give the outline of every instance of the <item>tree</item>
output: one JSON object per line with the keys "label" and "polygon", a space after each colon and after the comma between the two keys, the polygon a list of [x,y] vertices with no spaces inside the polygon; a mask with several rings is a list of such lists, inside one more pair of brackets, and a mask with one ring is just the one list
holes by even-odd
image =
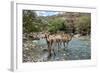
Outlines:
{"label": "tree", "polygon": [[40,31],[39,27],[41,22],[41,20],[37,19],[37,16],[35,12],[31,10],[23,10],[23,32],[29,33],[32,32],[39,32]]}
{"label": "tree", "polygon": [[49,22],[49,28],[48,26],[49,32],[56,33],[58,31],[64,30],[65,26],[64,25],[64,20],[63,20],[60,18],[55,18],[57,19],[53,19],[53,20]]}
{"label": "tree", "polygon": [[89,16],[81,16],[81,18],[80,16],[76,26],[78,32],[83,35],[90,34],[91,30],[91,17]]}

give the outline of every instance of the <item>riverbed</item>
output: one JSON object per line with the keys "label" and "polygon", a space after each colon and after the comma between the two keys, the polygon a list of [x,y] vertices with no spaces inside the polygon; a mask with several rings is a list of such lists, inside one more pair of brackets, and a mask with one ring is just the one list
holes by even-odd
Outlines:
{"label": "riverbed", "polygon": [[75,60],[82,60],[91,59],[91,41],[89,36],[82,36],[77,38],[73,37],[72,39],[66,47],[63,46],[63,44],[59,46],[61,47],[59,49],[58,46],[54,44],[53,43],[52,48],[54,48],[55,55],[53,52],[52,50],[52,53],[51,57],[48,58],[48,49],[47,44],[45,39],[36,40],[28,41],[24,42],[23,45],[23,62],[40,62],[55,61],[60,61]]}

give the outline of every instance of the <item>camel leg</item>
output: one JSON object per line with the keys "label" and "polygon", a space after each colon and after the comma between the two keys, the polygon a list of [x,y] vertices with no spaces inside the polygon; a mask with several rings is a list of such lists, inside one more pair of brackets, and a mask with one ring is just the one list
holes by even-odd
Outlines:
{"label": "camel leg", "polygon": [[63,40],[63,43],[64,49],[66,45],[64,41]]}
{"label": "camel leg", "polygon": [[51,45],[53,54],[55,55],[53,56],[56,56],[55,49],[54,51],[55,45],[54,47],[55,43],[55,42],[52,41]]}
{"label": "camel leg", "polygon": [[52,56],[50,47],[48,50],[49,53],[48,58],[50,58]]}
{"label": "camel leg", "polygon": [[62,41],[60,39],[59,44],[60,44],[60,48],[62,48]]}
{"label": "camel leg", "polygon": [[68,43],[70,42],[66,41],[68,42],[64,42],[64,50],[65,52],[67,47],[68,49]]}
{"label": "camel leg", "polygon": [[68,40],[67,45],[66,49],[67,47],[68,49],[69,42]]}
{"label": "camel leg", "polygon": [[49,44],[49,55],[51,58],[52,54],[52,50],[54,54],[54,52],[52,48],[53,42],[52,40]]}
{"label": "camel leg", "polygon": [[[54,55],[56,56],[55,50],[53,48]],[[54,44],[54,48],[56,48],[56,41]]]}
{"label": "camel leg", "polygon": [[54,56],[56,56],[56,54],[53,48],[52,52],[53,50]]}
{"label": "camel leg", "polygon": [[47,41],[48,49],[48,60],[50,58],[52,54],[51,55],[51,51],[50,42]]}
{"label": "camel leg", "polygon": [[58,44],[58,53],[60,48],[59,47],[59,41]]}
{"label": "camel leg", "polygon": [[66,47],[68,50],[68,46],[69,42],[66,42],[66,45],[64,50],[66,51]]}
{"label": "camel leg", "polygon": [[63,41],[64,51],[66,47],[66,43],[64,42]]}

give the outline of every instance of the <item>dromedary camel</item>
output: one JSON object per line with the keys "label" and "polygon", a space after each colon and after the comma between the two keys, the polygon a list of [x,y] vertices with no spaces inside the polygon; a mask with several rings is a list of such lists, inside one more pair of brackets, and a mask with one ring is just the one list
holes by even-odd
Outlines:
{"label": "dromedary camel", "polygon": [[49,57],[50,57],[52,53],[51,54],[52,50],[55,56],[56,55],[54,51],[54,47],[53,49],[52,46],[55,42],[56,43],[58,44],[58,50],[61,45],[63,42],[64,47],[66,47],[66,44],[68,48],[68,44],[70,40],[71,42],[72,36],[73,35],[67,34],[63,33],[65,34],[60,35],[62,34],[45,34],[45,36],[47,43],[48,47]]}

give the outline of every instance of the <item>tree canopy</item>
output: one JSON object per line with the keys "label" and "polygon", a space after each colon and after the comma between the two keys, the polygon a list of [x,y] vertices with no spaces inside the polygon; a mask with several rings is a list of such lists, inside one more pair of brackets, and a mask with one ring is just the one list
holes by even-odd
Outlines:
{"label": "tree canopy", "polygon": [[[74,32],[76,33],[83,34],[87,35],[85,34],[90,34],[91,30],[91,15],[88,13],[80,13],[70,12],[51,16],[38,16],[35,11],[31,10],[23,10],[23,31],[24,33],[37,32],[47,31],[53,33],[55,33],[59,31],[69,32],[70,30],[70,33],[74,33]],[[73,20],[74,19],[76,20]]]}

